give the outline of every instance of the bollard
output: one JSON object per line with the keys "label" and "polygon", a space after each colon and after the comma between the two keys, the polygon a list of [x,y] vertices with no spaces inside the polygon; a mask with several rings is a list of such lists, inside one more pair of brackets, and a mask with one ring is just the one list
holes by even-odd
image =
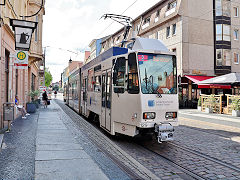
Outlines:
{"label": "bollard", "polygon": [[[14,119],[14,103],[4,103],[3,106],[3,122],[8,121],[8,127],[7,132],[9,132],[11,128],[11,121],[15,120]],[[4,124],[5,126],[5,123]]]}

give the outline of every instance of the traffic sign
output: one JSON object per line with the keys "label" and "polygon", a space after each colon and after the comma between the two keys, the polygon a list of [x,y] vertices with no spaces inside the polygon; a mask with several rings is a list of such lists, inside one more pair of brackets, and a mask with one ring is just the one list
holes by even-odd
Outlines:
{"label": "traffic sign", "polygon": [[17,52],[16,50],[15,59],[16,57],[15,62],[15,64],[14,64],[17,69],[27,69],[28,67],[28,52],[26,51],[18,50]]}

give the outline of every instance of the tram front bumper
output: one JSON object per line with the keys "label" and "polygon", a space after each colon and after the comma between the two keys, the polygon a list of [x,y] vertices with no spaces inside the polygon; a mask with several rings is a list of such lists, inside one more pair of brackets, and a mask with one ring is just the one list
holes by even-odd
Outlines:
{"label": "tram front bumper", "polygon": [[155,124],[155,132],[157,136],[158,142],[160,143],[166,141],[173,141],[174,127],[169,123],[165,123],[167,124]]}

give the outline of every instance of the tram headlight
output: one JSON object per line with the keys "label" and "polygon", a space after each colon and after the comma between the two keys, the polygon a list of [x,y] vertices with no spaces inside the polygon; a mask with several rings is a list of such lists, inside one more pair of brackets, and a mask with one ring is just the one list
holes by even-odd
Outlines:
{"label": "tram headlight", "polygon": [[146,112],[144,113],[143,114],[143,119],[155,119],[156,115],[156,113],[154,112]]}
{"label": "tram headlight", "polygon": [[166,112],[165,117],[167,119],[173,119],[177,118],[177,112]]}

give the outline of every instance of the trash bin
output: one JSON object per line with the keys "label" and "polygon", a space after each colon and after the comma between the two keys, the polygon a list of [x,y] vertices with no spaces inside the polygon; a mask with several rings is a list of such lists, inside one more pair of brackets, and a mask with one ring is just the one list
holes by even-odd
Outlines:
{"label": "trash bin", "polygon": [[3,121],[8,121],[8,130],[10,130],[10,124],[12,120],[13,122],[14,118],[14,103],[4,103],[3,106]]}

